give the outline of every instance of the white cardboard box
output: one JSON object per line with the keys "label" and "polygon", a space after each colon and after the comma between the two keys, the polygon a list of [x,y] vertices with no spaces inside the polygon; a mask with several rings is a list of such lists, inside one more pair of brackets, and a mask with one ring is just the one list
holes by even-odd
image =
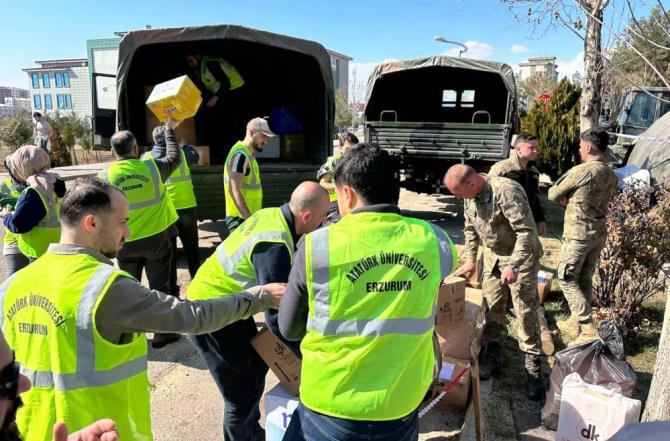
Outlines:
{"label": "white cardboard box", "polygon": [[573,373],[565,377],[563,384],[558,427],[555,439],[559,441],[606,441],[615,434],[626,423],[639,421],[641,406],[641,401],[624,397],[620,391],[586,383],[582,380],[578,373]]}
{"label": "white cardboard box", "polygon": [[290,421],[291,417],[299,402],[299,398],[290,394],[280,383],[267,392],[265,396],[265,412],[266,418],[265,423],[266,441],[281,441]]}

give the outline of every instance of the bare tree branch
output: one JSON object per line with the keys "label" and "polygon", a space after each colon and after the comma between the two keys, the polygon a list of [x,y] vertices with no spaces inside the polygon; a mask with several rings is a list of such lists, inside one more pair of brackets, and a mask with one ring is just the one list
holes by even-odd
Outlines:
{"label": "bare tree branch", "polygon": [[650,44],[664,50],[670,50],[670,47],[666,47],[659,44],[653,41],[646,35],[645,35],[643,30],[636,18],[635,14],[630,3],[630,0],[626,0],[630,13],[631,18],[640,31],[640,33],[638,33],[629,26],[626,28],[632,33],[640,38],[641,38]]}

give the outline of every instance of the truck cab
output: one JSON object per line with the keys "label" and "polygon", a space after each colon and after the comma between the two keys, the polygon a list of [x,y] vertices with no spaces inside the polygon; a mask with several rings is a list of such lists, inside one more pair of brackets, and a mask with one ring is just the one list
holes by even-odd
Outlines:
{"label": "truck cab", "polygon": [[[264,192],[264,206],[276,206],[288,200],[294,187],[303,180],[313,180],[319,167],[332,152],[332,136],[334,116],[334,91],[328,51],[319,43],[233,25],[137,30],[124,35],[120,42],[116,75],[93,73],[94,142],[97,148],[109,148],[109,137],[117,130],[131,130],[140,146],[150,150],[152,143],[151,130],[160,123],[144,104],[154,85],[190,73],[185,57],[192,54],[222,58],[235,67],[244,79],[244,85],[225,103],[225,118],[201,118],[208,110],[203,103],[195,118],[184,120],[176,130],[177,138],[183,143],[210,149],[211,157],[225,158],[233,143],[244,138],[246,123],[255,116],[267,117],[271,129],[279,135],[266,145],[263,153],[258,156]],[[222,219],[225,215],[223,180],[223,159],[218,162],[191,168],[200,219]],[[224,140],[216,146],[202,145],[208,138],[205,134],[215,132]],[[286,124],[288,113],[293,124]]]}
{"label": "truck cab", "polygon": [[376,66],[368,81],[365,113],[365,137],[368,142],[375,143],[400,159],[403,176],[403,187],[418,192],[436,192],[440,190],[442,178],[448,167],[455,163],[467,162],[479,170],[485,171],[494,163],[509,156],[510,140],[519,125],[515,82],[511,67],[504,63],[439,56],[409,60],[384,62]]}

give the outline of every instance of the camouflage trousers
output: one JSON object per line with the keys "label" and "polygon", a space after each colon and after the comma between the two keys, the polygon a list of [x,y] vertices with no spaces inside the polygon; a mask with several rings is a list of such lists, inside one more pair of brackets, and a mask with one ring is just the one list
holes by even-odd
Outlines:
{"label": "camouflage trousers", "polygon": [[591,320],[591,309],[593,278],[601,251],[605,245],[606,236],[589,240],[583,240],[565,239],[562,245],[560,253],[560,260],[557,272],[559,284],[568,303],[572,316],[584,323]]}
{"label": "camouflage trousers", "polygon": [[485,338],[485,343],[498,342],[505,337],[507,320],[506,313],[507,298],[510,294],[519,323],[517,331],[517,339],[522,352],[530,354],[541,354],[538,317],[537,312],[539,301],[537,286],[537,275],[539,268],[539,257],[532,263],[524,265],[519,271],[517,282],[509,286],[501,284],[501,270],[507,266],[507,259],[500,256],[492,268],[484,268],[482,287],[484,296],[488,303],[490,310],[488,317],[489,322],[486,329]]}

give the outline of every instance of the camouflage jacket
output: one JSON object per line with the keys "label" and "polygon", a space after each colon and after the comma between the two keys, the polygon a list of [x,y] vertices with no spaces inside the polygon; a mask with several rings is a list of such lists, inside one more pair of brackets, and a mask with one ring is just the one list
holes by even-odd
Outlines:
{"label": "camouflage jacket", "polygon": [[606,235],[606,216],[608,204],[611,197],[616,193],[618,180],[616,174],[601,160],[590,160],[574,167],[561,177],[549,191],[549,197],[551,201],[559,202],[564,196],[568,200],[565,213],[563,238],[567,239],[588,240]]}
{"label": "camouflage jacket", "polygon": [[539,172],[533,162],[529,163],[525,169],[521,164],[517,152],[512,150],[508,159],[497,162],[491,168],[488,174],[490,176],[502,176],[513,180],[521,185],[526,193],[533,216],[536,223],[544,222],[545,218],[544,211],[539,198]]}
{"label": "camouflage jacket", "polygon": [[520,268],[531,260],[539,258],[542,253],[536,227],[525,192],[519,184],[509,179],[501,177],[487,177],[487,182],[482,192],[473,199],[465,200],[464,209],[465,225],[464,229],[465,241],[465,250],[464,254],[468,260],[475,261],[480,240],[485,248],[485,254],[500,256],[509,256],[505,261],[511,266]]}

